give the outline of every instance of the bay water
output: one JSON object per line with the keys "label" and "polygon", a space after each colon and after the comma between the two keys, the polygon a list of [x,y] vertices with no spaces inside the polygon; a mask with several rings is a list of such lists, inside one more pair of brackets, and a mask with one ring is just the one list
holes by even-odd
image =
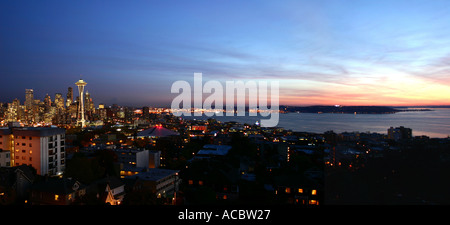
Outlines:
{"label": "bay water", "polygon": [[[303,132],[322,133],[332,130],[337,133],[348,132],[366,132],[387,134],[387,130],[391,127],[396,127],[403,126],[412,129],[413,136],[419,136],[424,135],[433,138],[447,138],[450,134],[450,108],[430,108],[432,111],[409,111],[390,114],[357,114],[307,113],[286,113],[280,114],[278,126],[288,130]],[[270,117],[263,117],[259,116],[212,116],[217,120],[223,122],[228,122],[233,121],[241,123],[254,124],[261,119],[267,119]],[[187,119],[207,119],[211,117],[203,116],[197,117],[183,117]]]}

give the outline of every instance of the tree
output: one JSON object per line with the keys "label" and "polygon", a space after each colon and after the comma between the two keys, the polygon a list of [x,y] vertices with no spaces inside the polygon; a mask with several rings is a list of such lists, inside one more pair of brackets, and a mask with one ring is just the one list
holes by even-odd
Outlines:
{"label": "tree", "polygon": [[98,150],[94,155],[100,167],[104,168],[104,172],[107,173],[102,175],[105,176],[103,175],[117,176],[117,178],[120,174],[119,170],[116,163],[117,163],[118,159],[117,155],[111,150]]}
{"label": "tree", "polygon": [[[68,177],[72,177],[78,180],[83,183],[90,183],[96,179],[98,175],[98,169],[99,169],[95,162],[87,158],[84,154],[76,153],[73,157],[73,158],[67,161],[66,169],[65,170],[65,176]],[[96,170],[97,174],[94,172]]]}

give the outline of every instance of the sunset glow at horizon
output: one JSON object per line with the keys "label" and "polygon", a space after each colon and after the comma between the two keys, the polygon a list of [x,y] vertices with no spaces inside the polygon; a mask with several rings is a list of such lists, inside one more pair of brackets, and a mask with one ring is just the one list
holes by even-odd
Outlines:
{"label": "sunset glow at horizon", "polygon": [[85,87],[97,103],[133,106],[169,106],[174,96],[170,91],[171,85],[178,80],[192,80],[193,73],[203,73],[204,81],[215,80],[222,82],[228,80],[277,80],[280,84],[280,105],[428,106],[435,105],[450,105],[450,28],[450,2],[443,0],[428,1],[422,0],[340,1],[330,0],[308,1],[199,1],[135,1],[131,2],[111,1],[84,1],[4,1],[0,3],[0,73],[5,85],[0,90],[0,102],[10,102],[16,98],[24,100],[26,89],[34,89],[35,99],[42,99],[46,94],[65,93],[81,75],[90,84]]}

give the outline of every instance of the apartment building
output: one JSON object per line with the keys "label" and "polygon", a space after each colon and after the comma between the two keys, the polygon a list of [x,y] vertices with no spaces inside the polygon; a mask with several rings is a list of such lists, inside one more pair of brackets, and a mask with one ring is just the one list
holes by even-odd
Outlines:
{"label": "apartment building", "polygon": [[52,127],[9,127],[5,128],[0,128],[0,149],[5,150],[10,152],[10,166],[29,165],[36,169],[38,175],[58,175],[62,174],[65,168],[65,129]]}

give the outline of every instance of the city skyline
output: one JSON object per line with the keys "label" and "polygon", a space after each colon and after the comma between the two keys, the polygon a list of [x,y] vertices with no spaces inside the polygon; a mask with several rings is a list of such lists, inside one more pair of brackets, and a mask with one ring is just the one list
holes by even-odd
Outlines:
{"label": "city skyline", "polygon": [[24,102],[26,89],[33,89],[35,99],[44,99],[46,93],[53,97],[56,93],[66,94],[67,89],[81,76],[90,83],[86,88],[96,99],[96,103],[113,104],[138,107],[147,106],[168,106],[175,95],[170,93],[171,84],[178,80],[191,81],[195,72],[203,73],[204,81],[211,80],[280,80],[280,105],[381,105],[392,106],[449,105],[450,84],[447,60],[450,54],[448,35],[450,3],[445,1],[381,1],[373,2],[351,1],[286,1],[281,4],[269,1],[249,2],[230,1],[213,3],[204,1],[172,2],[137,1],[130,4],[113,1],[106,5],[101,2],[62,2],[54,1],[30,2],[25,3],[13,2],[1,2],[0,17],[0,71],[4,85],[0,90],[0,102],[7,103],[17,98]]}
{"label": "city skyline", "polygon": [[[43,97],[34,95],[36,90],[32,89],[25,89],[23,96],[11,96],[12,101],[8,101],[0,102],[0,104],[5,104],[12,103],[18,100],[21,106],[28,107],[27,98],[27,92],[31,91],[32,95],[32,99],[42,101],[40,102],[45,102],[47,97],[52,103],[56,103],[60,98],[64,101],[64,106],[68,106],[72,103],[78,104],[75,98],[79,98],[78,94],[77,96],[72,94],[73,103],[72,101],[68,101],[67,96],[63,98],[64,93],[59,92],[50,94],[47,92],[37,92],[40,93],[47,93]],[[351,107],[364,106],[381,106],[394,107],[392,108],[398,107],[402,108],[407,107],[446,107],[444,108],[450,107],[450,104],[434,105],[336,105],[316,104],[294,105],[296,104],[288,105],[283,105],[285,104],[279,106],[286,107],[286,106],[293,107],[302,107],[326,106],[343,107],[347,106]],[[93,107],[98,109],[100,104],[103,107],[110,107],[115,105],[122,107],[129,107],[134,108],[141,109],[145,107],[162,108],[170,108],[170,104],[166,104],[154,105],[150,104],[146,105],[136,105],[118,104],[114,102],[106,104],[105,103],[96,101]],[[70,93],[66,89],[67,95]],[[74,88],[69,86],[69,89]],[[246,102],[246,108],[248,105]],[[203,94],[207,97],[208,95]],[[192,106],[191,108],[196,108]],[[89,94],[89,91],[86,92]]]}

